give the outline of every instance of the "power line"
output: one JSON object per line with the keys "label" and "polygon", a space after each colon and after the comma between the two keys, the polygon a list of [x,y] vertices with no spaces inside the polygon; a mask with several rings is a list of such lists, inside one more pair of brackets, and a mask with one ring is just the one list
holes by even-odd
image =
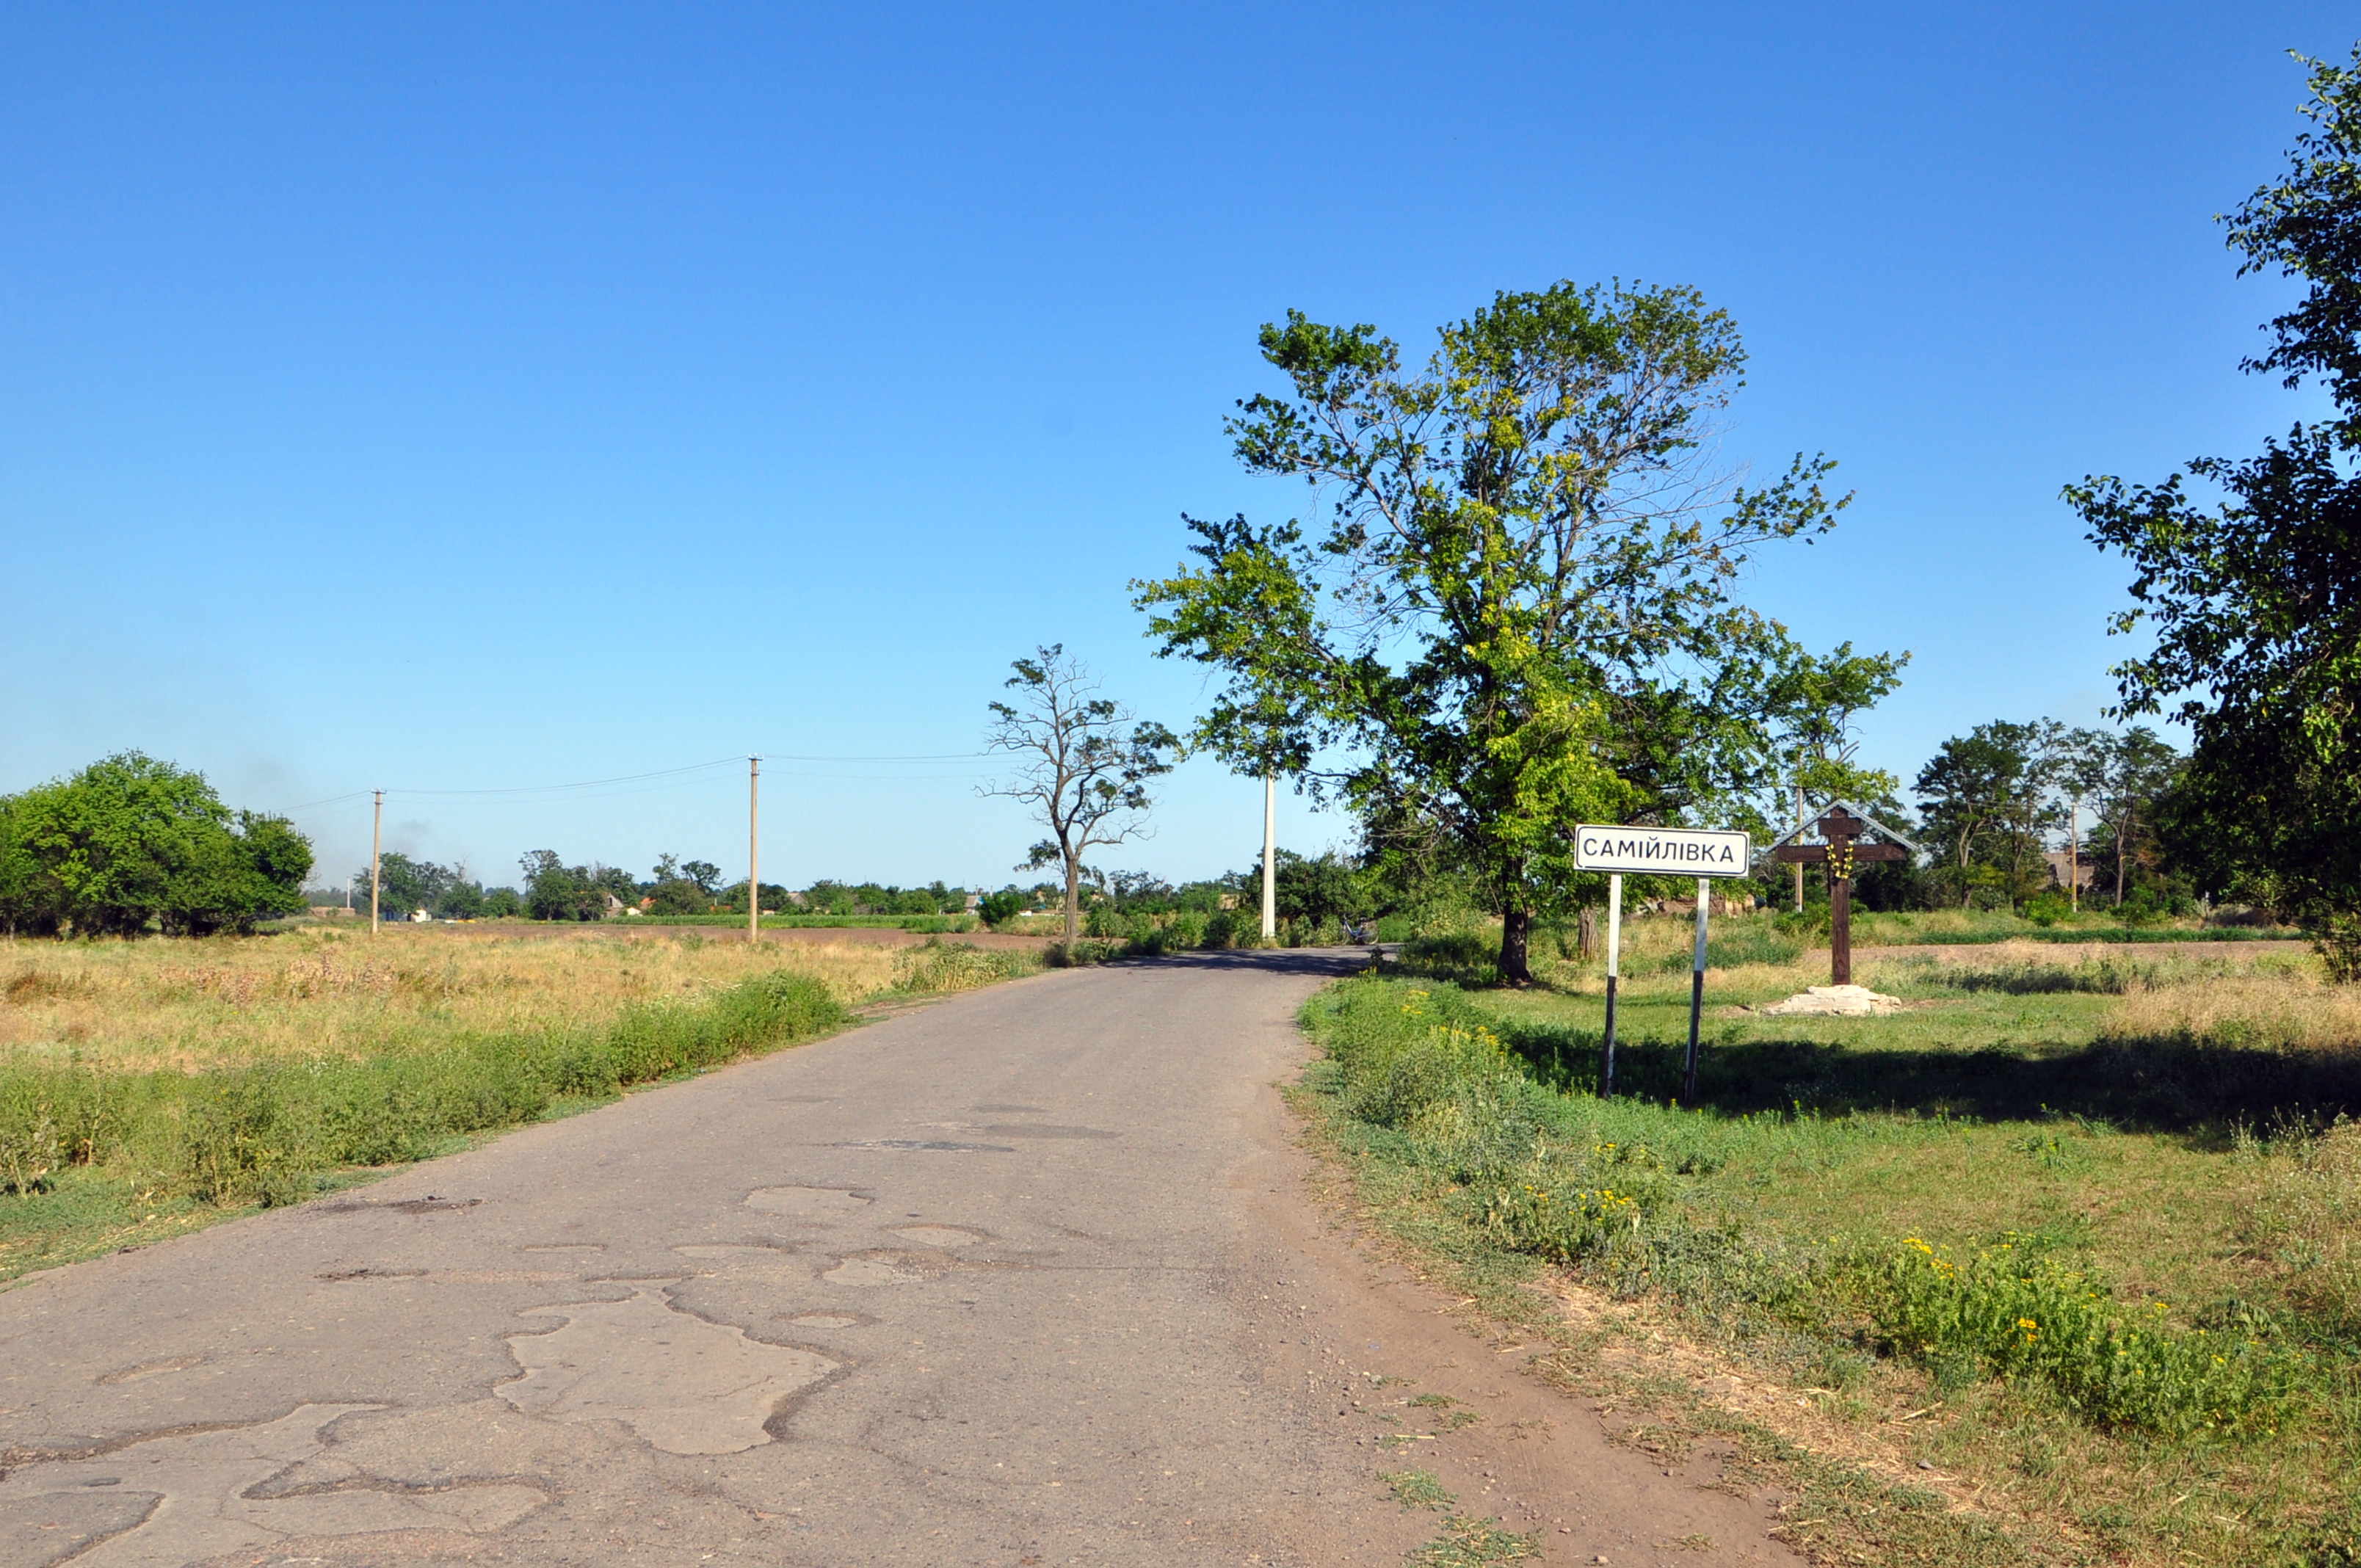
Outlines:
{"label": "power line", "polygon": [[[423,800],[446,800],[543,797],[634,784],[661,788],[692,775],[734,765],[745,758],[741,754],[678,767],[632,774],[539,785],[456,788],[436,787],[390,787],[379,793],[365,789],[280,808],[286,815],[357,802],[376,795]],[[825,754],[774,752],[755,753],[767,762],[803,765],[927,766],[978,762],[997,754],[987,751],[963,753],[903,754]],[[849,774],[808,774],[804,777],[881,781],[912,777],[908,774],[862,773]],[[988,776],[979,772],[931,774],[935,782],[950,782]],[[643,793],[638,790],[615,789],[618,795]]]}

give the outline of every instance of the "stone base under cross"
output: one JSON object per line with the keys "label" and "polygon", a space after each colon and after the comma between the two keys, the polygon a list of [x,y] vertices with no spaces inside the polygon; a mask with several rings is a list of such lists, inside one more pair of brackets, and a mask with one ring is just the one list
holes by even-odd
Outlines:
{"label": "stone base under cross", "polygon": [[1857,1016],[1889,1014],[1905,1010],[1907,1004],[1900,999],[1874,992],[1857,984],[1814,986],[1782,1002],[1754,1010],[1761,1013],[1777,1015],[1810,1015]]}

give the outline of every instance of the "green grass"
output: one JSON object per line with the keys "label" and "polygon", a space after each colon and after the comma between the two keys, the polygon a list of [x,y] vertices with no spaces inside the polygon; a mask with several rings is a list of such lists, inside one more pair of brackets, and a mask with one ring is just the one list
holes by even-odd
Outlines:
{"label": "green grass", "polygon": [[[1664,1314],[1706,1352],[1788,1382],[1864,1433],[1972,1485],[1981,1516],[1920,1504],[1828,1502],[1848,1547],[1892,1561],[2339,1562],[2361,1493],[2361,1134],[2321,1133],[2361,1108],[2354,1000],[2321,987],[2306,956],[2121,955],[2077,963],[1915,956],[1882,966],[1871,982],[1919,1004],[1897,1016],[1792,1020],[1739,1011],[1826,977],[1765,959],[1719,977],[1709,996],[1697,1108],[1674,1107],[1686,1027],[1686,978],[1635,964],[1620,1014],[1619,1099],[1593,1095],[1602,1004],[1587,976],[1561,970],[1561,990],[1469,992],[1442,981],[1351,981],[1314,1000],[1306,1022],[1330,1056],[1310,1079],[1311,1100],[1383,1223],[1508,1312],[1535,1268],[1558,1268],[1633,1310]],[[1804,1452],[1765,1461],[1833,1496],[1855,1486],[1845,1465]],[[1688,1419],[1709,1429],[1732,1419],[1692,1399]]]}

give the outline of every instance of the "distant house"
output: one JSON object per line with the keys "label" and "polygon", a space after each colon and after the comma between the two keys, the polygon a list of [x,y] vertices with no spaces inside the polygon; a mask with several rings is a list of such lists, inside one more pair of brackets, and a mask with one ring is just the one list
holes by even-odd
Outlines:
{"label": "distant house", "polygon": [[434,917],[429,910],[422,908],[413,910],[408,919],[412,923],[432,923]]}
{"label": "distant house", "polygon": [[2070,874],[2074,883],[2082,888],[2091,888],[2097,884],[2100,872],[2094,859],[2087,850],[2081,852],[2079,867],[2075,864],[2076,853],[2070,850],[2053,850],[2046,853],[2051,885],[2062,889],[2068,886]]}

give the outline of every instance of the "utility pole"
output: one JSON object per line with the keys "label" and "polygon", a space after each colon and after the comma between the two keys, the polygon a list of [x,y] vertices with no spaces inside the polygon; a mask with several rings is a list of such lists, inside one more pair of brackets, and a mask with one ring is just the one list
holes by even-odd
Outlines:
{"label": "utility pole", "polygon": [[2068,880],[2070,894],[2070,908],[2075,913],[2079,914],[2079,795],[2071,797],[2070,837],[2070,864],[2068,870]]}
{"label": "utility pole", "polygon": [[759,757],[750,756],[749,844],[749,922],[748,928],[750,943],[758,940],[760,911],[758,803]]}
{"label": "utility pole", "polygon": [[1276,843],[1275,823],[1276,817],[1275,767],[1266,767],[1265,829],[1262,872],[1261,936],[1265,942],[1274,942],[1276,936],[1275,863]]}
{"label": "utility pole", "polygon": [[[1794,866],[1794,911],[1800,916],[1804,906],[1804,865],[1799,861]],[[1795,789],[1795,826],[1799,830],[1805,823],[1804,793],[1801,773],[1801,759],[1799,754],[1798,764],[1799,770]]]}
{"label": "utility pole", "polygon": [[383,790],[374,791],[375,804],[375,817],[373,826],[370,909],[372,936],[378,933],[379,922],[379,890],[381,879],[381,834]]}

